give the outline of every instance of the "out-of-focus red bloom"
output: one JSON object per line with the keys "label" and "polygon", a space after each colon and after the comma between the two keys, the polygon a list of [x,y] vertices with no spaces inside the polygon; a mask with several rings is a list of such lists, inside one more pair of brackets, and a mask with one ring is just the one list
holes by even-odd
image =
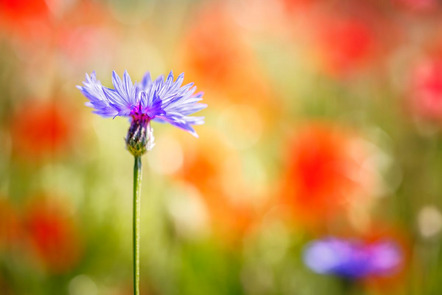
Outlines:
{"label": "out-of-focus red bloom", "polygon": [[365,70],[374,68],[382,62],[397,38],[397,33],[395,27],[391,21],[385,17],[385,13],[376,5],[369,1],[354,1],[350,2],[324,2],[310,11],[310,17],[304,21],[308,24],[303,29],[310,33],[305,35],[311,44],[313,54],[321,70],[330,75],[340,77],[346,77]]}
{"label": "out-of-focus red bloom", "polygon": [[341,18],[339,17],[326,17],[319,23],[317,38],[317,43],[319,54],[326,71],[334,74],[338,74],[350,72],[355,68],[363,67],[368,63],[375,54],[376,38],[372,28],[369,24],[358,18],[346,17]]}
{"label": "out-of-focus red bloom", "polygon": [[8,247],[12,244],[17,241],[20,236],[21,229],[19,217],[14,207],[5,199],[0,198],[0,250],[4,247]]}
{"label": "out-of-focus red bloom", "polygon": [[50,30],[50,13],[46,0],[2,0],[0,3],[0,32],[13,35],[10,36],[17,36],[22,40],[28,42],[28,41],[35,42],[38,40],[41,42],[46,42],[49,30]]}
{"label": "out-of-focus red bloom", "polygon": [[30,246],[47,270],[55,273],[59,273],[67,271],[73,268],[79,260],[82,250],[79,233],[72,219],[68,217],[67,208],[56,201],[46,200],[32,203],[27,212],[25,218],[27,234]]}
{"label": "out-of-focus red bloom", "polygon": [[0,3],[0,10],[2,16],[8,18],[9,21],[13,21],[22,20],[33,17],[46,15],[48,12],[48,8],[46,0],[2,0]]}
{"label": "out-of-focus red bloom", "polygon": [[60,151],[69,146],[73,133],[72,114],[55,103],[44,103],[26,102],[18,108],[12,119],[11,125],[14,151],[22,156],[32,158],[55,153]]}
{"label": "out-of-focus red bloom", "polygon": [[364,23],[356,19],[344,19],[342,20],[330,20],[328,29],[324,32],[321,32],[322,44],[324,47],[324,51],[328,52],[330,65],[331,66],[345,69],[349,67],[351,63],[359,64],[364,62],[365,59],[371,54],[374,38],[373,34],[368,26]]}
{"label": "out-of-focus red bloom", "polygon": [[375,0],[361,1],[334,1],[312,0],[281,0],[286,11],[285,16],[287,25],[290,29],[294,38],[292,42],[305,51],[303,55],[316,68],[321,72],[336,78],[347,78],[373,70],[383,70],[382,66],[391,48],[395,46],[400,35],[400,31],[387,13],[385,6]]}
{"label": "out-of-focus red bloom", "polygon": [[370,187],[373,182],[373,170],[364,167],[367,163],[368,154],[356,136],[349,132],[338,127],[317,123],[306,126],[297,132],[291,145],[287,159],[287,171],[281,193],[283,201],[288,205],[293,216],[298,220],[314,226],[323,225],[346,212],[353,204],[368,201],[367,196],[376,188]]}
{"label": "out-of-focus red bloom", "polygon": [[[82,0],[78,1],[40,0],[5,0],[0,2],[0,34],[4,34],[9,42],[18,46],[16,51],[26,56],[26,61],[46,63],[52,51],[66,55],[66,60],[69,64],[77,67],[82,65],[90,59],[96,57],[101,54],[100,58],[103,58],[103,47],[112,47],[114,42],[111,32],[115,31],[115,27],[111,28],[111,18],[108,12],[101,4]],[[106,61],[112,57],[111,53],[106,53]]]}
{"label": "out-of-focus red bloom", "polygon": [[413,111],[423,117],[431,120],[442,121],[442,57],[436,57],[425,59],[416,65],[411,74],[411,84],[410,96],[411,98]]}

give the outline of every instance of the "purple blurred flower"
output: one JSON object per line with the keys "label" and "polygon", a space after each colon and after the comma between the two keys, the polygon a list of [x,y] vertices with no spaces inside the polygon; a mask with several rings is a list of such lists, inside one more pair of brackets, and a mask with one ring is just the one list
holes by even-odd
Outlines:
{"label": "purple blurred flower", "polygon": [[362,278],[373,275],[380,276],[387,276],[392,274],[397,271],[402,261],[402,254],[398,246],[393,241],[381,241],[374,243],[366,243],[354,240],[348,240],[333,238],[322,239],[309,244],[304,253],[304,263],[311,269],[317,273],[324,274],[333,274],[339,276],[356,279],[357,278]]}
{"label": "purple blurred flower", "polygon": [[95,71],[90,76],[86,73],[86,80],[83,82],[84,86],[77,86],[81,91],[89,100],[86,105],[93,108],[95,113],[103,117],[112,117],[121,116],[131,118],[131,122],[136,121],[146,125],[152,120],[163,123],[169,123],[184,130],[189,132],[196,137],[199,137],[191,125],[199,125],[204,123],[204,117],[194,117],[188,116],[203,109],[208,105],[198,103],[202,98],[202,93],[194,94],[196,87],[193,87],[193,83],[181,86],[184,79],[184,72],[175,79],[171,71],[166,80],[162,75],[152,82],[149,71],[146,73],[141,83],[132,83],[129,74],[125,70],[122,81],[114,70],[112,80],[114,89],[104,87],[96,78]]}

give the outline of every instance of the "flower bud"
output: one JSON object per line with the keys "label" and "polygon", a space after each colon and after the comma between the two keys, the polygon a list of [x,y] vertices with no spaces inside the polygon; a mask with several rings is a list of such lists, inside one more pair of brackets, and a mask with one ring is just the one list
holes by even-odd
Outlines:
{"label": "flower bud", "polygon": [[142,118],[133,118],[125,140],[127,148],[130,153],[135,156],[140,156],[152,149],[154,145],[154,141],[153,130],[150,124],[149,120]]}

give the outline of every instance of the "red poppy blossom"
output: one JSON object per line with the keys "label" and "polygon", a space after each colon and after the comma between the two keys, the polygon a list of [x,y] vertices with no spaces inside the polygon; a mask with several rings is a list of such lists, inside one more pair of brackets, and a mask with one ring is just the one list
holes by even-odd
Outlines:
{"label": "red poppy blossom", "polygon": [[14,151],[21,156],[30,158],[39,157],[46,155],[51,155],[61,151],[65,148],[69,146],[73,130],[71,123],[71,117],[65,109],[53,103],[34,103],[21,106],[12,119],[12,134]]}
{"label": "red poppy blossom", "polygon": [[320,26],[317,37],[318,46],[325,70],[331,73],[345,73],[357,68],[367,65],[371,58],[374,56],[376,37],[374,32],[370,25],[362,20],[355,18],[324,18]]}
{"label": "red poppy blossom", "polygon": [[2,0],[0,3],[0,10],[4,20],[11,22],[17,24],[17,21],[23,21],[32,18],[43,17],[47,15],[49,11],[47,4],[45,0]]}
{"label": "red poppy blossom", "polygon": [[73,268],[79,260],[81,253],[81,245],[78,231],[72,219],[69,218],[65,207],[54,202],[43,201],[45,202],[34,202],[28,210],[25,216],[27,234],[27,238],[35,254],[48,271],[59,273],[67,271]]}
{"label": "red poppy blossom", "polygon": [[411,75],[411,84],[410,95],[413,111],[422,117],[430,120],[441,121],[442,119],[442,57],[434,57],[432,58],[428,58],[421,61],[413,68]]}
{"label": "red poppy blossom", "polygon": [[41,46],[42,41],[47,42],[51,28],[49,8],[46,1],[42,0],[2,0],[0,3],[0,31],[3,31],[13,37],[18,37],[22,41],[29,42],[35,45]]}
{"label": "red poppy blossom", "polygon": [[330,75],[340,77],[348,77],[369,70],[378,69],[384,62],[391,47],[395,46],[398,35],[397,27],[391,19],[387,18],[383,10],[377,5],[371,1],[352,1],[348,2],[324,2],[311,10],[311,16],[305,21],[308,25],[305,29],[310,32],[307,36],[312,47],[314,56],[321,70]]}
{"label": "red poppy blossom", "polygon": [[375,189],[371,186],[373,182],[373,171],[363,165],[368,155],[356,136],[345,130],[323,124],[313,124],[300,129],[296,134],[290,147],[287,162],[287,171],[281,193],[283,201],[287,204],[295,218],[313,225],[324,224],[351,208],[353,204],[367,200],[367,196]]}

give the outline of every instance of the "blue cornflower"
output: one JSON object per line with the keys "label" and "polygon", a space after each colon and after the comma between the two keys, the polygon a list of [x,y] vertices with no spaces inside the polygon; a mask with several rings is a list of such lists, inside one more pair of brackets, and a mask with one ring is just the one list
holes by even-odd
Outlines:
{"label": "blue cornflower", "polygon": [[184,73],[180,74],[175,81],[171,71],[166,79],[162,75],[153,81],[148,71],[140,83],[132,83],[129,74],[125,71],[122,80],[114,71],[112,77],[113,89],[105,87],[96,78],[95,71],[89,77],[88,73],[82,86],[77,86],[89,101],[86,105],[93,108],[95,113],[103,117],[115,117],[120,116],[129,118],[131,123],[126,141],[128,148],[132,153],[141,154],[153,147],[153,136],[150,121],[169,123],[186,131],[197,137],[199,137],[191,125],[199,125],[204,123],[204,117],[194,117],[190,115],[203,109],[208,105],[197,103],[202,100],[202,93],[195,93],[196,88],[192,83],[182,86],[184,78]]}
{"label": "blue cornflower", "polygon": [[373,243],[365,243],[361,241],[353,240],[347,240],[335,238],[326,238],[326,239],[314,241],[307,246],[304,255],[304,261],[307,266],[314,271],[321,274],[332,274],[350,279],[363,278],[374,275],[377,276],[385,276],[393,274],[400,266],[402,262],[402,254],[398,246],[393,241],[380,241]]}

